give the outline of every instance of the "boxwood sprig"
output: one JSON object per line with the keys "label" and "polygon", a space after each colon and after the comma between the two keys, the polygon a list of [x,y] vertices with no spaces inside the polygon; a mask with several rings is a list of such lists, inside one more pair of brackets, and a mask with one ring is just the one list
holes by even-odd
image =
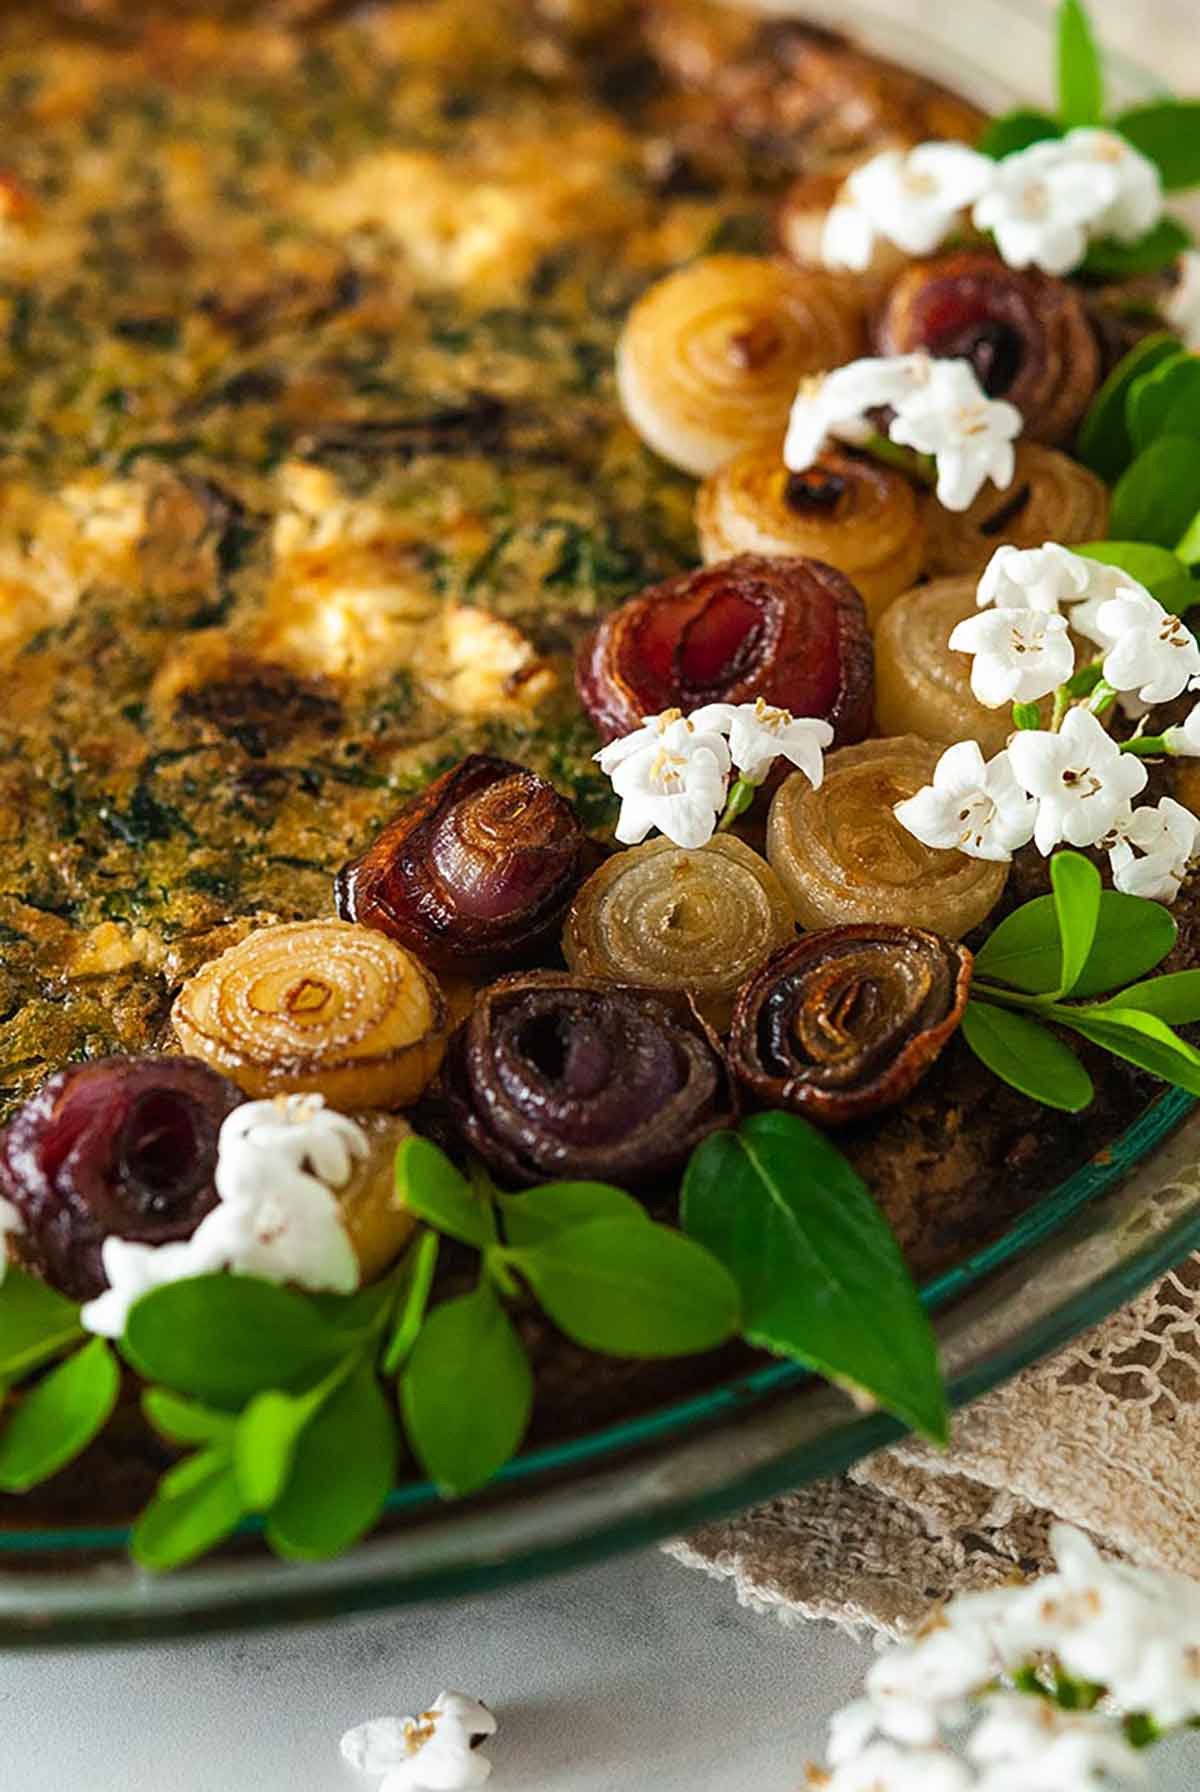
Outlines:
{"label": "boxwood sprig", "polygon": [[1178,931],[1169,910],[1159,903],[1102,888],[1099,872],[1082,854],[1059,851],[1051,860],[1052,894],[1029,901],[999,924],[977,955],[962,1033],[974,1052],[997,1076],[1039,1102],[1071,1113],[1084,1109],[1094,1097],[1093,1081],[1064,1034],[1085,1040],[1200,1097],[1200,1052],[1174,1028],[1200,1021],[1200,971],[1149,976],[1174,947]]}

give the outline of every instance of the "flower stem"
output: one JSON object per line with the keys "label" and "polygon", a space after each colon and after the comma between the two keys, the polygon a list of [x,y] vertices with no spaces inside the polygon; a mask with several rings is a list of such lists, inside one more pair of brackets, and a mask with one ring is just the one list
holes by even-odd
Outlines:
{"label": "flower stem", "polygon": [[740,777],[733,782],[728,792],[725,807],[717,826],[716,832],[727,831],[739,817],[751,807],[757,793],[758,786]]}
{"label": "flower stem", "polygon": [[1105,714],[1116,701],[1119,693],[1102,676],[1095,685],[1087,706],[1091,714],[1099,717]]}
{"label": "flower stem", "polygon": [[918,482],[931,488],[937,483],[937,466],[933,456],[921,454],[902,445],[894,443],[880,432],[874,432],[859,445],[872,457],[884,464],[891,466]]}
{"label": "flower stem", "polygon": [[1050,730],[1053,734],[1059,732],[1067,712],[1071,705],[1072,699],[1069,687],[1065,684],[1059,686],[1055,691]]}
{"label": "flower stem", "polygon": [[1171,751],[1163,734],[1136,736],[1121,743],[1121,752],[1140,757],[1154,757],[1168,755]]}

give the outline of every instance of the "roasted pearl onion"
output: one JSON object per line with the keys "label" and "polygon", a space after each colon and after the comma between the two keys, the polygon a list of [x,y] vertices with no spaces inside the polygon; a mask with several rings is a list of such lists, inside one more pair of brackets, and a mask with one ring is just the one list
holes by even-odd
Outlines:
{"label": "roasted pearl onion", "polygon": [[615,854],[578,891],[563,938],[563,953],[572,970],[620,983],[689,993],[704,1018],[720,1032],[727,1027],[736,990],[753,969],[794,936],[794,917],[785,892],[767,863],[736,837],[721,833],[697,851],[682,850],[663,837]]}
{"label": "roasted pearl onion", "polygon": [[448,1025],[445,999],[432,975],[412,956],[381,933],[340,921],[324,920],[273,925],[253,933],[201,969],[180,991],[173,1009],[174,1029],[182,1047],[224,1073],[255,1099],[280,1092],[318,1091],[337,1108],[399,1108],[414,1102],[434,1074],[443,1056]]}
{"label": "roasted pearl onion", "polygon": [[739,996],[729,1045],[735,1074],[762,1102],[796,1111],[821,1124],[838,1127],[902,1102],[929,1068],[960,1023],[968,995],[972,958],[967,949],[931,932],[903,926],[869,923],[812,932],[778,954],[749,981]]}
{"label": "roasted pearl onion", "polygon": [[829,448],[806,472],[789,472],[777,443],[747,448],[708,477],[698,493],[696,516],[704,560],[709,563],[740,553],[810,557],[834,566],[855,584],[873,624],[898,594],[910,588],[921,572],[924,554],[925,523],[914,487],[902,474],[869,459]]}
{"label": "roasted pearl onion", "polygon": [[867,741],[827,756],[823,784],[815,790],[801,774],[793,774],[776,794],[771,807],[767,837],[768,859],[791,899],[800,924],[810,929],[873,921],[925,928],[956,940],[980,923],[996,904],[1007,880],[1007,866],[925,846],[897,821],[892,809],[931,782],[942,748],[912,735]]}
{"label": "roasted pearl onion", "polygon": [[769,259],[733,254],[711,256],[676,271],[649,289],[632,309],[617,348],[617,386],[629,421],[647,444],[665,460],[687,472],[703,477],[747,444],[782,435],[801,377],[854,360],[864,347],[862,308],[846,283]]}
{"label": "roasted pearl onion", "polygon": [[963,512],[948,511],[931,496],[927,501],[926,573],[932,577],[981,573],[998,547],[1006,544],[1028,549],[1052,540],[1066,546],[1104,538],[1107,533],[1110,503],[1108,488],[1094,473],[1057,450],[1029,442],[1017,442],[1014,482],[1001,492],[989,480],[972,504]]}

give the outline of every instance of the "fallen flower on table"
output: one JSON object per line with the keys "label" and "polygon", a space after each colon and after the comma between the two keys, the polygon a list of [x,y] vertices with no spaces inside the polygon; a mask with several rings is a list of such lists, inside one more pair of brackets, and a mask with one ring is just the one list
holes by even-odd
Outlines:
{"label": "fallen flower on table", "polygon": [[341,1741],[341,1753],[346,1762],[366,1775],[381,1777],[378,1792],[454,1792],[483,1785],[491,1775],[491,1762],[478,1750],[480,1741],[495,1734],[499,1725],[491,1711],[479,1701],[459,1692],[442,1692],[428,1709],[413,1717],[373,1719],[347,1731]]}

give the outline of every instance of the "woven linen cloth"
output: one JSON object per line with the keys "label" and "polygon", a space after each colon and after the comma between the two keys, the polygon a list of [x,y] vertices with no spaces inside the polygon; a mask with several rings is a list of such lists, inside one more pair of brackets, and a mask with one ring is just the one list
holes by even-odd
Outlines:
{"label": "woven linen cloth", "polygon": [[912,1439],[863,1461],[846,1477],[802,1489],[666,1547],[678,1560],[733,1582],[740,1602],[792,1621],[815,1617],[895,1635],[911,1629],[955,1592],[989,1587],[1048,1567],[1048,1530],[1061,1519],[1087,1531],[1104,1551],[1142,1565],[1167,1567],[1200,1578],[1200,1254],[1188,1258],[1129,1307],[957,1415],[948,1455]]}

